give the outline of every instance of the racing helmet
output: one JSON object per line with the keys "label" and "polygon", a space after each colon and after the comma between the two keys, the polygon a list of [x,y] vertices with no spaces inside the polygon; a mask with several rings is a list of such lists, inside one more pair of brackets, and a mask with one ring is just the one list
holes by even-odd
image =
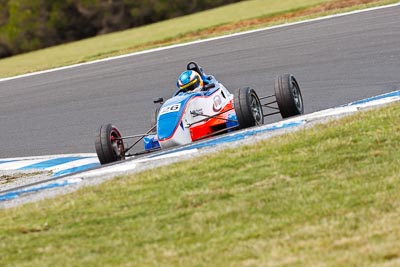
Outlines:
{"label": "racing helmet", "polygon": [[203,87],[204,83],[201,77],[196,71],[191,70],[187,70],[183,72],[182,72],[178,79],[177,84],[177,85],[181,91],[185,92],[189,91],[193,91],[195,92],[200,91]]}

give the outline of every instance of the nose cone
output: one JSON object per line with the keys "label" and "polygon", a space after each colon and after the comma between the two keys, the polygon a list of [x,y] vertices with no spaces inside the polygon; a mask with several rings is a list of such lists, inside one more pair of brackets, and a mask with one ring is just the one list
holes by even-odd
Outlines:
{"label": "nose cone", "polygon": [[188,94],[183,94],[174,97],[166,101],[162,106],[160,110],[157,122],[157,134],[160,141],[172,138],[174,134],[178,127],[183,127],[182,119],[185,109],[187,103],[192,97]]}

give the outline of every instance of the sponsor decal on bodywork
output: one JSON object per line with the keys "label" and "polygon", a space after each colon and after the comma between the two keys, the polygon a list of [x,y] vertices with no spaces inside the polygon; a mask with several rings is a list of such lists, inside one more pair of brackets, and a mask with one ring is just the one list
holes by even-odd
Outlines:
{"label": "sponsor decal on bodywork", "polygon": [[220,111],[222,108],[222,100],[220,96],[221,95],[216,95],[213,99],[213,111],[216,112]]}
{"label": "sponsor decal on bodywork", "polygon": [[203,109],[201,108],[193,110],[191,110],[190,113],[192,117],[196,117],[203,114]]}

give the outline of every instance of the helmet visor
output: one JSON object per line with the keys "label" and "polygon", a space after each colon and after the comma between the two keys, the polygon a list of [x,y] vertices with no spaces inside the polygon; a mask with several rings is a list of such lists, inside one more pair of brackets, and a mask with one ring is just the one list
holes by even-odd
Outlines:
{"label": "helmet visor", "polygon": [[196,78],[194,80],[180,87],[180,89],[184,90],[185,91],[192,91],[197,88],[199,87],[200,83],[200,79]]}

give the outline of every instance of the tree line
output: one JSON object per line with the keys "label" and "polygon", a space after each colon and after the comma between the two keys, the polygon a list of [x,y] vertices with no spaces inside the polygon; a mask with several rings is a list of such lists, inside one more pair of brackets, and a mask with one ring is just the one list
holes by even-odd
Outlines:
{"label": "tree line", "polygon": [[99,0],[0,0],[0,58],[6,57],[55,45],[82,39],[93,36],[126,29],[160,21],[239,1],[241,0],[160,0]]}

